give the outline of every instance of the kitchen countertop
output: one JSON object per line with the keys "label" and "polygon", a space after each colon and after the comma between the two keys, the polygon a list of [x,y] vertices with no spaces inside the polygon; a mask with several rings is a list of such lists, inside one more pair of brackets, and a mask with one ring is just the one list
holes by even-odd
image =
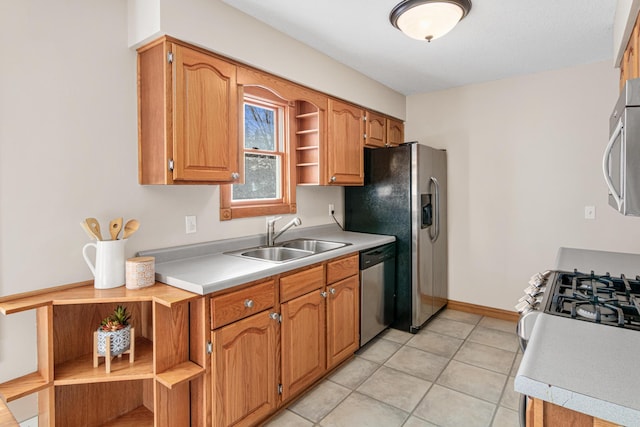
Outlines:
{"label": "kitchen countertop", "polygon": [[265,245],[265,235],[252,236],[156,250],[139,251],[138,256],[155,256],[156,280],[192,292],[203,295],[226,289],[238,285],[296,269],[341,256],[395,241],[395,236],[371,234],[343,231],[335,225],[324,225],[287,231],[277,242],[282,242],[298,238],[305,238],[350,243],[350,245],[340,248],[282,263],[275,263],[238,256],[225,254],[225,252]]}
{"label": "kitchen countertop", "polygon": [[[640,426],[640,399],[637,392],[638,376],[636,372],[637,361],[640,354],[640,331],[624,329],[541,313],[536,320],[515,380],[515,390],[520,393],[605,420],[627,426]],[[581,271],[603,274],[609,272],[614,275],[625,274],[633,277],[640,272],[640,255],[568,248],[559,248],[555,269],[572,271],[575,267]]]}

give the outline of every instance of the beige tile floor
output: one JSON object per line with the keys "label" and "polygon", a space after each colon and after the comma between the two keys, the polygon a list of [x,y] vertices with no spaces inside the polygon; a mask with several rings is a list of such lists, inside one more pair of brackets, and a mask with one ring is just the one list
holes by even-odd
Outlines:
{"label": "beige tile floor", "polygon": [[417,334],[389,329],[357,352],[355,357],[267,424],[270,427],[359,427],[433,427],[518,427],[517,409],[519,396],[513,391],[514,377],[522,356],[518,348],[514,323],[448,309],[442,312]]}

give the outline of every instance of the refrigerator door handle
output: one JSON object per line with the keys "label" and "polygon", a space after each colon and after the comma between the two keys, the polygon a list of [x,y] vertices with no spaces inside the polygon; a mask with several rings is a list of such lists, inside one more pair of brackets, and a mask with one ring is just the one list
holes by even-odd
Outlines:
{"label": "refrigerator door handle", "polygon": [[433,232],[430,231],[430,238],[433,243],[437,242],[440,232],[440,190],[438,180],[434,177],[430,177],[430,184],[433,184],[434,192],[434,198],[433,221],[433,226],[432,228]]}

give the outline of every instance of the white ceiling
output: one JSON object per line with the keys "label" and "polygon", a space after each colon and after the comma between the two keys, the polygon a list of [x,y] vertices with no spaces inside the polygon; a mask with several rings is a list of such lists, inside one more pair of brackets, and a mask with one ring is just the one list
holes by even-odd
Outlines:
{"label": "white ceiling", "polygon": [[405,95],[428,92],[474,83],[612,59],[613,53],[612,30],[616,0],[472,0],[472,10],[451,33],[430,43],[410,39],[391,25],[388,18],[390,11],[401,0],[222,0],[226,3],[248,14]]}

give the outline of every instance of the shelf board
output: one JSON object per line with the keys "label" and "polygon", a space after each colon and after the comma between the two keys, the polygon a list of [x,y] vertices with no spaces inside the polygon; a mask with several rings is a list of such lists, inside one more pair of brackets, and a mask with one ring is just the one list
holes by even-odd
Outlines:
{"label": "shelf board", "polygon": [[296,147],[296,151],[302,151],[318,149],[320,147],[318,146],[303,146],[301,147]]}
{"label": "shelf board", "polygon": [[304,130],[296,131],[296,135],[302,135],[309,134],[318,133],[318,129],[308,129]]}
{"label": "shelf board", "polygon": [[320,164],[316,162],[311,162],[313,163],[304,163],[296,164],[297,167],[304,167],[313,166],[317,166]]}
{"label": "shelf board", "polygon": [[319,185],[319,181],[315,180],[317,181],[309,182],[298,182],[297,185],[300,186],[317,186]]}
{"label": "shelf board", "polygon": [[90,304],[120,302],[155,301],[168,307],[176,303],[183,303],[199,297],[199,295],[158,282],[152,286],[139,290],[129,290],[125,286],[109,289],[96,289],[93,285],[93,281],[82,282],[18,294],[0,298],[0,313],[7,315],[52,304],[57,305]]}
{"label": "shelf board", "polygon": [[105,424],[109,426],[126,427],[133,427],[154,426],[154,414],[150,410],[143,406],[137,408],[113,420],[111,420]]}
{"label": "shelf board", "polygon": [[175,386],[184,382],[189,381],[205,373],[205,369],[202,367],[192,362],[188,361],[176,366],[156,376],[157,381],[166,387],[171,389]]}
{"label": "shelf board", "polygon": [[92,353],[88,353],[77,358],[55,366],[54,370],[55,374],[54,384],[55,386],[104,382],[123,381],[153,378],[153,343],[145,338],[137,338],[135,345],[135,355],[133,363],[129,363],[129,355],[124,355],[121,357],[114,357],[111,363],[111,372],[107,374],[105,368],[104,357],[99,358],[99,364],[97,368],[93,368],[93,357]]}
{"label": "shelf board", "polygon": [[314,112],[304,113],[297,115],[296,114],[296,118],[306,118],[318,116],[319,113],[316,111]]}
{"label": "shelf board", "polygon": [[46,388],[52,384],[46,381],[39,372],[34,372],[4,383],[0,384],[0,397],[6,402],[10,402]]}

